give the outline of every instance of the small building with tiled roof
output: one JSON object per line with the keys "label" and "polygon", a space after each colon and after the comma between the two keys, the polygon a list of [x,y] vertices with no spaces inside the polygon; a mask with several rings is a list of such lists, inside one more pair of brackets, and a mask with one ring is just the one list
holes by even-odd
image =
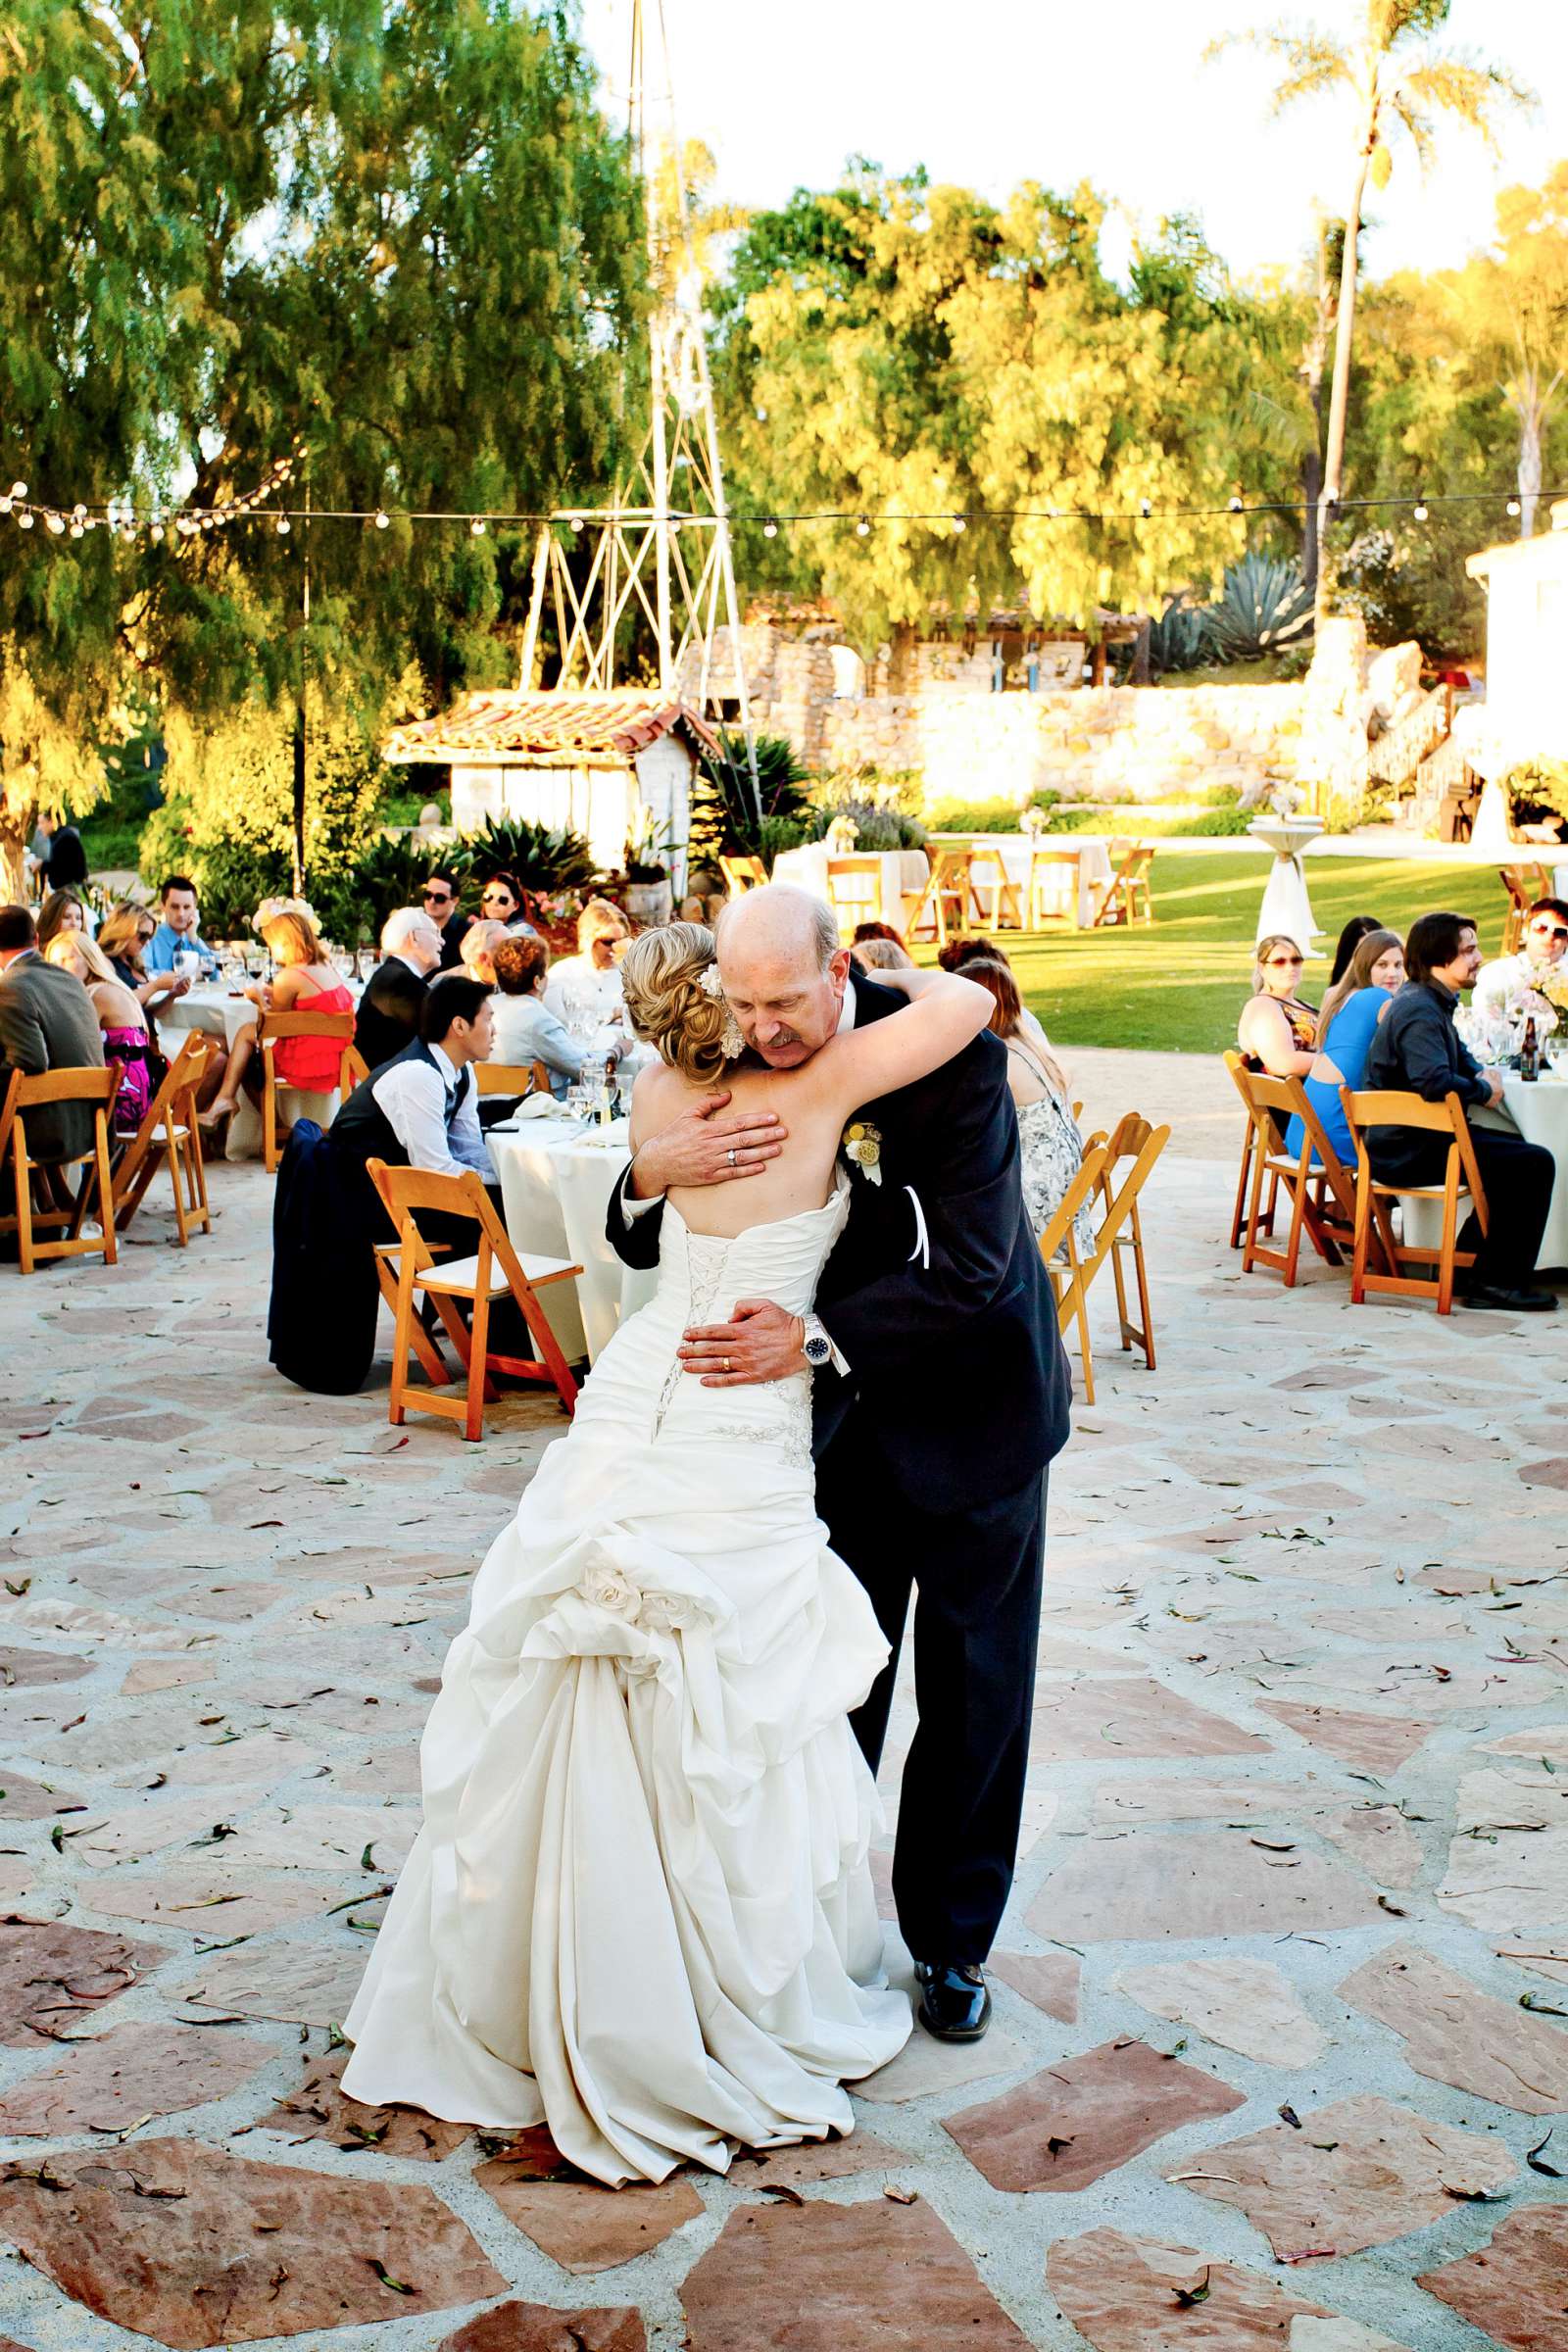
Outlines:
{"label": "small building with tiled roof", "polygon": [[446,713],[394,728],[385,748],[387,760],[399,764],[438,764],[451,767],[453,823],[461,831],[475,829],[489,815],[570,829],[585,837],[597,865],[610,872],[622,866],[628,843],[655,842],[668,862],[677,897],[684,886],[691,783],[701,753],[719,749],[712,730],[691,706],[646,689],[589,693],[492,689],[466,695]]}

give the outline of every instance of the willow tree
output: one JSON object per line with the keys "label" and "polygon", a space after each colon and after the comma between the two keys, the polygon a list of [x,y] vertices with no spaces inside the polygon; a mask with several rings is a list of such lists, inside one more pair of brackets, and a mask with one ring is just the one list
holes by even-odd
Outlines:
{"label": "willow tree", "polygon": [[1358,23],[1349,39],[1340,39],[1318,30],[1282,27],[1252,30],[1213,45],[1210,55],[1240,40],[1261,48],[1284,68],[1271,104],[1275,116],[1305,100],[1333,92],[1348,101],[1350,121],[1350,161],[1328,428],[1318,514],[1317,610],[1320,619],[1328,607],[1329,585],[1320,553],[1325,530],[1340,504],[1358,282],[1360,235],[1368,187],[1384,189],[1393,174],[1395,146],[1403,136],[1424,172],[1435,158],[1439,119],[1471,128],[1495,150],[1497,118],[1508,107],[1532,104],[1531,96],[1502,67],[1445,53],[1429,39],[1448,18],[1450,0],[1358,0]]}

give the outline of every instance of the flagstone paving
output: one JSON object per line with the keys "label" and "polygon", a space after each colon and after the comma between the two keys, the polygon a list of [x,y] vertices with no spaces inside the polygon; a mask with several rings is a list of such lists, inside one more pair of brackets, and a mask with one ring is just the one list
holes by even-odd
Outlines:
{"label": "flagstone paving", "polygon": [[[993,1977],[998,2019],[986,2043],[948,2051],[921,2036],[867,2089],[857,2136],[616,2195],[570,2176],[543,2132],[506,2139],[342,2095],[340,2024],[416,1822],[417,1738],[475,1566],[563,1422],[552,1403],[511,1398],[472,1449],[447,1425],[386,1426],[384,1381],[350,1399],[304,1396],[270,1374],[263,1342],[270,1192],[252,1166],[216,1169],[217,1229],[180,1253],[144,1210],[121,1263],[0,1280],[0,2352],[81,2352],[270,2342],[311,2352],[1565,2352],[1568,2303],[1568,1525],[1563,1522],[1568,1315],[1548,1323],[1348,1304],[1346,1279],[1310,1262],[1290,1296],[1225,1249],[1235,1172],[1225,1096],[1173,1078],[1171,1109],[1201,1100],[1147,1196],[1158,1371],[1115,1348],[1108,1295],[1095,1298],[1101,1395],[1054,1474],[1048,1586],[1021,1864]],[[891,1807],[913,1715],[907,1663],[884,1784]],[[1089,1072],[1095,1104],[1118,1110],[1116,1056]]]}

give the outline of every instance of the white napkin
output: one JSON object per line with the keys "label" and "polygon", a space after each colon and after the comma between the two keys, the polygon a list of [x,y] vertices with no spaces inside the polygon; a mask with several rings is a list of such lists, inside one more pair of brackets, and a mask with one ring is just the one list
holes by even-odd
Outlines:
{"label": "white napkin", "polygon": [[553,1094],[535,1093],[525,1098],[513,1115],[513,1120],[562,1118],[569,1115],[564,1102],[558,1101]]}

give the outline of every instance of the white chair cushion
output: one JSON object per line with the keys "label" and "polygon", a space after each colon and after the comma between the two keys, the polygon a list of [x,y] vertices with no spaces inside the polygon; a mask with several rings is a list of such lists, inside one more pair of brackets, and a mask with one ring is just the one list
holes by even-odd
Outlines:
{"label": "white chair cushion", "polygon": [[[476,1253],[463,1259],[425,1270],[415,1277],[415,1287],[433,1293],[449,1294],[472,1292],[477,1281],[478,1257]],[[571,1261],[519,1253],[518,1261],[529,1284],[535,1287],[578,1273],[582,1269]],[[508,1296],[511,1287],[505,1273],[495,1271],[494,1262],[488,1296],[494,1298]]]}

